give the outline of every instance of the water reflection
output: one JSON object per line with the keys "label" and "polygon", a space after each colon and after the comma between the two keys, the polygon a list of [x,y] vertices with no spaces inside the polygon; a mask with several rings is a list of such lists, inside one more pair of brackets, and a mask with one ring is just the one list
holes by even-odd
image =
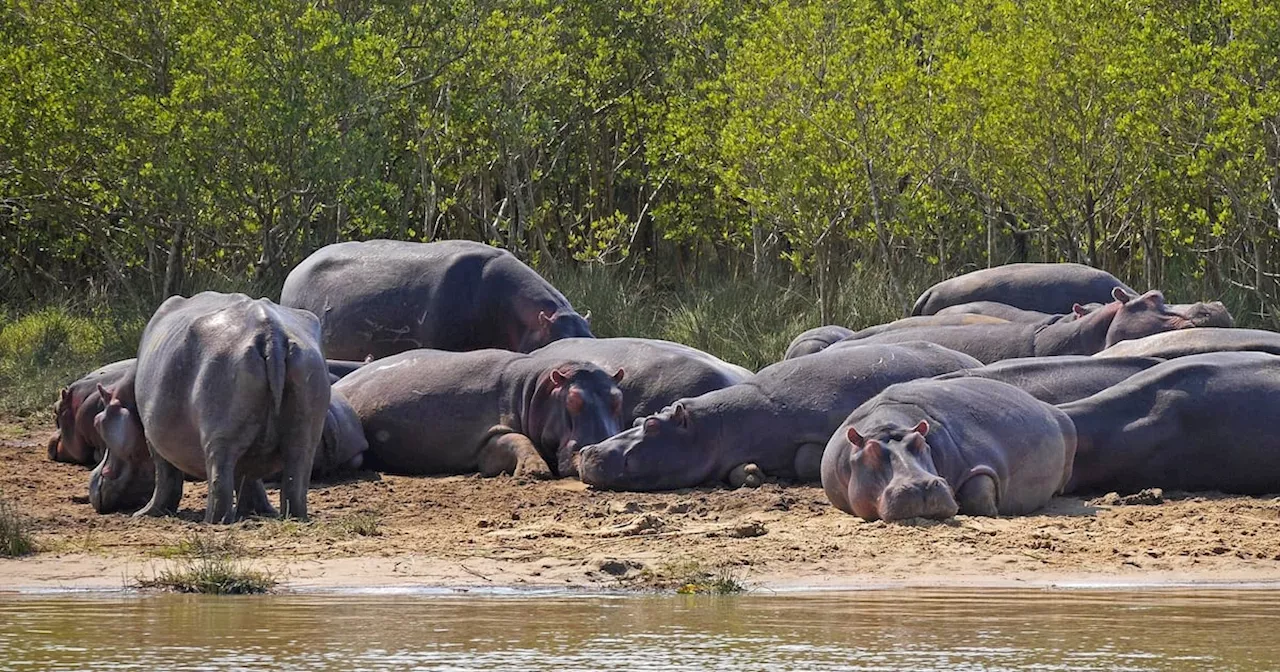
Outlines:
{"label": "water reflection", "polygon": [[219,598],[184,596],[0,596],[0,670],[210,670],[599,670],[758,670],[1015,670],[1133,670],[1274,669],[1280,661],[1280,645],[1272,635],[1280,621],[1280,592],[1266,590],[1109,592],[1103,591],[880,591],[802,596],[681,597],[581,596],[500,597],[396,595],[335,596],[322,594]]}

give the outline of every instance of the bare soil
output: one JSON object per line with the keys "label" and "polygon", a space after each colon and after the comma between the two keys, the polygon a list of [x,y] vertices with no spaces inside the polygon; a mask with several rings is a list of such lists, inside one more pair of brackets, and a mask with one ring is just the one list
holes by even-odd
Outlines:
{"label": "bare soil", "polygon": [[1147,585],[1280,582],[1280,498],[1171,493],[1132,498],[1057,498],[1040,515],[997,519],[960,516],[946,521],[864,522],[830,507],[820,487],[769,483],[757,489],[728,490],[703,488],[661,493],[597,492],[574,480],[528,483],[507,477],[401,477],[365,472],[347,480],[314,484],[309,499],[311,522],[250,520],[223,528],[201,524],[206,491],[202,483],[187,483],[178,518],[134,519],[125,515],[96,515],[87,501],[88,469],[48,461],[43,450],[49,427],[10,422],[0,427],[0,491],[29,521],[40,552],[18,559],[0,559],[0,590],[123,587],[164,567],[194,541],[231,547],[251,565],[270,569],[290,587],[354,588],[405,586],[468,589],[481,586],[604,589],[673,589],[700,572],[731,578],[757,590],[893,587],[925,585]]}

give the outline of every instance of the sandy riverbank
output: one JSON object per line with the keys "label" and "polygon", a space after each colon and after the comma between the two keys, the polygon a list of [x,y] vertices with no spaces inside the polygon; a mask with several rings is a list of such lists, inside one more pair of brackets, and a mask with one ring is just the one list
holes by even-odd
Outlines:
{"label": "sandy riverbank", "polygon": [[1041,515],[1001,519],[958,517],[948,521],[911,524],[865,523],[832,508],[819,487],[769,484],[754,490],[694,489],[668,493],[599,493],[575,481],[534,482],[473,477],[416,478],[363,473],[346,481],[315,484],[309,498],[312,522],[252,520],[225,527],[203,526],[204,484],[187,483],[180,518],[136,520],[124,515],[97,515],[86,501],[88,469],[49,462],[43,452],[47,428],[6,425],[0,445],[0,492],[29,519],[41,552],[19,559],[0,560],[0,591],[78,588],[117,589],[168,566],[170,556],[194,535],[232,545],[249,563],[270,569],[291,588],[466,587],[536,587],[599,590],[671,587],[694,569],[727,573],[752,589],[773,590],[932,586],[1100,586],[1280,583],[1280,499],[1170,493],[1158,504],[1121,504],[1110,498],[1057,498]]}

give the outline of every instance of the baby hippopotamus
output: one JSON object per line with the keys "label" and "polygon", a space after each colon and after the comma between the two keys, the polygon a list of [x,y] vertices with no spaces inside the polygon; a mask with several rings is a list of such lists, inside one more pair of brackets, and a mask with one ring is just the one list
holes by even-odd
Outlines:
{"label": "baby hippopotamus", "polygon": [[893,385],[855,410],[835,433],[825,447],[821,469],[822,484],[830,501],[839,509],[867,520],[892,521],[915,517],[945,519],[958,513],[987,516],[1026,514],[1041,507],[1069,481],[1076,445],[1075,427],[1065,413],[1008,384],[978,377],[950,380],[918,380]]}

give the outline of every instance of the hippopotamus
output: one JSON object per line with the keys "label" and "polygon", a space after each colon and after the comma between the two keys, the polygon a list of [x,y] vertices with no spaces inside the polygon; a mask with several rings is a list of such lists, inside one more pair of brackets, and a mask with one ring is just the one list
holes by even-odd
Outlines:
{"label": "hippopotamus", "polygon": [[1131,492],[1154,487],[1183,491],[1210,490],[1239,494],[1280,493],[1280,432],[1274,431],[1280,418],[1280,356],[1256,352],[1225,352],[1182,357],[1162,363],[1089,397],[1058,406],[1073,421],[1079,437],[1073,475],[1066,489],[1066,493]]}
{"label": "hippopotamus", "polygon": [[659,413],[638,420],[632,428],[580,451],[579,473],[583,482],[598,488],[621,490],[666,490],[727,481],[731,486],[758,485],[767,476],[804,481],[818,481],[822,451],[832,432],[854,408],[893,383],[978,366],[975,359],[926,342],[825,351],[773,364],[743,383],[691,398],[681,399]]}
{"label": "hippopotamus", "polygon": [[[983,315],[1000,318],[1010,322],[1023,323],[1039,323],[1051,321],[1073,320],[1079,317],[1075,311],[1062,314],[1053,314],[1037,311],[1021,309],[994,301],[976,301],[944,307],[933,314],[938,316],[971,314],[972,315]],[[1099,307],[1103,304],[1089,304]]]}
{"label": "hippopotamus", "polygon": [[655,413],[678,399],[696,396],[745,381],[755,375],[747,369],[725,362],[709,354],[686,345],[662,340],[634,338],[606,338],[596,339],[574,338],[557,341],[537,350],[533,354],[553,358],[589,362],[607,370],[625,370],[626,376],[618,385],[623,394],[622,426],[630,426],[634,419]]}
{"label": "hippopotamus", "polygon": [[1071,475],[1077,437],[1071,421],[1063,412],[1006,383],[982,378],[964,378],[949,380],[918,380],[893,385],[853,411],[826,444],[821,469],[823,488],[835,508],[868,520],[898,520],[917,517],[944,519],[957,514],[986,516],[1027,514],[1041,508],[1054,495],[1061,492]]}
{"label": "hippopotamus", "polygon": [[928,327],[952,327],[1003,324],[1010,324],[1010,321],[997,317],[975,314],[966,314],[956,315],[935,315],[906,317],[888,323],[867,327],[857,331],[842,340],[857,340],[887,332]]}
{"label": "hippopotamus", "polygon": [[369,446],[360,418],[347,400],[340,391],[330,389],[329,405],[326,414],[320,442],[313,460],[311,473],[313,478],[326,476],[339,473],[359,470],[363,465],[364,456]]}
{"label": "hippopotamus", "polygon": [[327,359],[326,363],[329,373],[330,382],[334,383],[373,360],[367,357],[364,361],[356,361]]}
{"label": "hippopotamus", "polygon": [[912,309],[911,315],[931,315],[949,306],[979,301],[994,301],[1025,310],[1054,314],[1070,313],[1075,303],[1108,302],[1118,286],[1131,295],[1138,294],[1112,275],[1102,270],[1075,263],[1017,263],[975,271],[940,282],[927,289],[919,298]]}
{"label": "hippopotamus", "polygon": [[97,464],[105,447],[93,424],[93,418],[107,405],[98,392],[98,385],[117,392],[122,404],[137,412],[133,399],[133,381],[136,359],[128,359],[104,366],[75,381],[61,391],[60,398],[54,407],[54,415],[56,431],[48,441],[48,455],[50,460],[90,466]]}
{"label": "hippopotamus", "polygon": [[1092,355],[1120,341],[1138,338],[1152,334],[1192,326],[1186,319],[1169,311],[1164,303],[1162,293],[1153,290],[1137,298],[1130,298],[1122,288],[1115,288],[1116,301],[1074,321],[1036,324],[1016,323],[964,327],[958,326],[925,327],[902,329],[839,342],[833,348],[870,343],[889,343],[917,340],[929,341],[970,355],[985,363],[1021,357],[1064,355]]}
{"label": "hippopotamus", "polygon": [[574,311],[568,300],[540,275],[506,251],[480,243],[458,240],[423,243],[383,240],[331,244],[313,253],[288,274],[281,295],[282,305],[310,310],[321,318],[324,351],[329,358],[358,361],[370,356],[376,359],[412,349],[427,348],[457,351],[497,348],[527,353],[555,340],[570,337],[593,337],[586,319]]}
{"label": "hippopotamus", "polygon": [[405,474],[455,474],[477,472],[489,477],[505,472],[521,477],[546,478],[571,471],[570,463],[578,448],[619,432],[624,396],[618,385],[626,377],[622,368],[612,373],[585,361],[491,349],[460,353],[420,348],[377,360],[343,378],[333,388],[348,399],[360,419],[369,442],[369,462],[382,470]]}
{"label": "hippopotamus", "polygon": [[938,376],[939,380],[973,377],[990,379],[1013,385],[1041,401],[1055,405],[1087,397],[1160,363],[1162,359],[1147,357],[1120,357],[1105,359],[1088,356],[1056,356],[1008,359],[973,369],[967,369]]}
{"label": "hippopotamus", "polygon": [[1232,351],[1253,351],[1280,355],[1280,333],[1263,330],[1207,327],[1156,334],[1139,339],[1118,343],[1094,355],[1101,358],[1139,356],[1171,359],[1190,355]]}
{"label": "hippopotamus", "polygon": [[[1170,311],[1183,317],[1195,327],[1214,327],[1229,328],[1234,327],[1234,319],[1223,303],[1217,301],[1212,302],[1200,302],[1188,304],[1166,304]],[[1100,308],[1105,304],[1097,303],[1089,303],[1080,307],[1077,311],[1078,316],[1082,316]],[[1075,319],[1075,316],[1068,315],[1066,319]]]}
{"label": "hippopotamus", "polygon": [[331,398],[327,367],[321,350],[319,321],[312,313],[239,294],[204,292],[189,298],[174,295],[165,301],[150,319],[140,340],[134,387],[139,423],[129,421],[131,413],[113,400],[94,420],[108,451],[90,479],[90,501],[99,512],[117,509],[132,478],[138,456],[124,454],[138,439],[131,435],[140,426],[152,451],[155,480],[152,498],[136,515],[168,515],[176,511],[181,497],[184,474],[210,481],[205,522],[233,522],[238,515],[275,515],[261,479],[275,473],[281,473],[281,514],[306,519],[306,497],[314,456],[320,443]]}
{"label": "hippopotamus", "polygon": [[836,325],[825,325],[804,331],[792,340],[785,352],[783,360],[787,360],[821,351],[836,342],[853,335],[854,331],[845,327]]}

